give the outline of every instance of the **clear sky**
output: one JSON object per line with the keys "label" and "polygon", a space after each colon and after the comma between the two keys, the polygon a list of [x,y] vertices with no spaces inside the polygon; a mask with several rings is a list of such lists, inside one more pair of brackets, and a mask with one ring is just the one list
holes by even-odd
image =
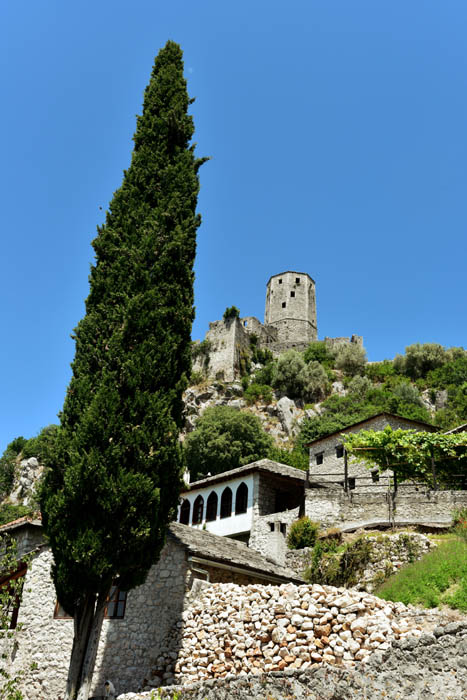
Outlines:
{"label": "clear sky", "polygon": [[169,38],[181,43],[195,122],[198,155],[212,157],[202,168],[199,207],[202,217],[196,266],[196,318],[192,337],[202,339],[210,321],[220,318],[227,305],[237,304],[242,314],[263,318],[266,281],[272,275],[287,269],[308,272],[316,281],[319,337],[361,334],[370,360],[390,358],[415,341],[467,346],[465,277],[467,194],[467,5],[464,0],[239,0],[232,4],[215,0],[83,0],[76,2],[26,0],[0,3],[1,136],[1,196],[0,453],[15,435],[32,436],[57,418],[70,376],[74,347],[69,335],[83,314],[92,254],[91,241],[130,160],[135,120],[156,54]]}

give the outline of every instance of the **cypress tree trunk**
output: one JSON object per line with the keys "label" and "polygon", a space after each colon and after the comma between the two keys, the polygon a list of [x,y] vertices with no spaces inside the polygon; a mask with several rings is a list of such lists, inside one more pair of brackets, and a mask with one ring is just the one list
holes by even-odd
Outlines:
{"label": "cypress tree trunk", "polygon": [[54,556],[53,577],[59,602],[75,619],[75,634],[67,688],[67,700],[88,698],[107,592],[114,583],[126,591],[143,583],[151,565],[158,560],[168,523],[174,518],[180,490],[183,461],[178,437],[183,424],[183,393],[191,367],[191,327],[193,316],[193,267],[200,216],[196,214],[199,168],[205,159],[197,159],[190,143],[195,128],[187,110],[190,103],[183,74],[182,52],[178,45],[170,41],[158,54],[144,98],[143,115],[138,117],[132,162],[93,243],[96,260],[91,272],[86,314],[75,330],[76,349],[73,370],[50,463],[41,492],[43,522]]}

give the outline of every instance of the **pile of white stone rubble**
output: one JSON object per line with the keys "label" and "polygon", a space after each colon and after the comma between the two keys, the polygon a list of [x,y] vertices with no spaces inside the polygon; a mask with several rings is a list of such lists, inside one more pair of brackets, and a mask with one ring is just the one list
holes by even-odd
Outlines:
{"label": "pile of white stone rubble", "polygon": [[214,584],[205,588],[199,598],[185,611],[179,628],[178,649],[166,657],[160,657],[153,671],[153,685],[174,683],[187,684],[206,679],[280,671],[287,668],[303,670],[323,663],[352,666],[367,659],[372,652],[388,649],[392,640],[407,635],[421,635],[423,629],[414,619],[410,610],[400,603],[387,602],[367,593],[356,590],[317,585],[256,585]]}

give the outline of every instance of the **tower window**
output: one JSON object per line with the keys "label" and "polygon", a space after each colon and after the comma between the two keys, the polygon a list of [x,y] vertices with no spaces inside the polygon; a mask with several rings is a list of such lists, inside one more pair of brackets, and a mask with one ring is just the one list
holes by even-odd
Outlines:
{"label": "tower window", "polygon": [[297,277],[295,280],[296,285],[297,284],[300,284],[300,278]]}
{"label": "tower window", "polygon": [[322,465],[323,463],[323,459],[324,453],[322,452],[316,454],[316,464],[318,465]]}
{"label": "tower window", "polygon": [[295,291],[291,291],[290,294],[291,297],[295,297]]}
{"label": "tower window", "polygon": [[282,308],[286,308],[286,302],[282,302]]}
{"label": "tower window", "polygon": [[279,279],[278,283],[279,281],[279,284],[282,284],[282,279]]}

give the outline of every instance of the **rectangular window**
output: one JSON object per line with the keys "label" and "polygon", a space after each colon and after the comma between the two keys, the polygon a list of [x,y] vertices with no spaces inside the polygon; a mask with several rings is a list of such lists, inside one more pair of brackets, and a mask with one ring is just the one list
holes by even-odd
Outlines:
{"label": "rectangular window", "polygon": [[282,284],[282,279],[279,279],[278,283],[279,281],[279,284]]}
{"label": "rectangular window", "polygon": [[316,459],[316,465],[322,465],[323,463],[324,453],[322,452],[320,453],[318,453],[315,455]]}
{"label": "rectangular window", "polygon": [[349,478],[348,481],[348,486],[349,490],[354,490],[356,487],[356,479],[354,478]]}
{"label": "rectangular window", "polygon": [[372,470],[371,475],[373,484],[374,483],[378,483],[380,479],[379,471],[377,470]]}
{"label": "rectangular window", "polygon": [[290,294],[291,297],[295,297],[295,291],[291,291]]}
{"label": "rectangular window", "polygon": [[116,619],[123,619],[126,606],[127,592],[121,590],[116,586],[112,586],[109,596],[105,614],[105,618]]}
{"label": "rectangular window", "polygon": [[280,523],[280,530],[282,535],[286,536],[286,523]]}
{"label": "rectangular window", "polygon": [[300,284],[300,278],[296,278],[295,281],[296,284]]}
{"label": "rectangular window", "polygon": [[286,308],[286,302],[282,302],[282,308]]}
{"label": "rectangular window", "polygon": [[338,458],[342,458],[344,455],[344,447],[343,445],[339,445],[335,447],[336,453],[336,457]]}

